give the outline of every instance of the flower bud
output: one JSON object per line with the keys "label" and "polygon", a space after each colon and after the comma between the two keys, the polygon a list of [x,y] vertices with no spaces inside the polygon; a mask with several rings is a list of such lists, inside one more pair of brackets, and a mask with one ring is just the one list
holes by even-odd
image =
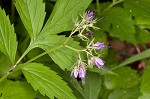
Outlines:
{"label": "flower bud", "polygon": [[88,38],[93,38],[93,32],[87,32],[86,35]]}

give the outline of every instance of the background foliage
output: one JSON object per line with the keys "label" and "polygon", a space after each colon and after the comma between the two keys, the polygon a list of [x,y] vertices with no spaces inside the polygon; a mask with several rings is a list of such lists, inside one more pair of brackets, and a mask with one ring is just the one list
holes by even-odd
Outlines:
{"label": "background foliage", "polygon": [[[105,0],[101,1],[97,0],[96,1],[88,0],[10,0],[12,1],[6,0],[4,1],[0,0],[0,72],[0,99],[39,99],[47,99],[51,98],[66,99],[75,99],[73,98],[82,99],[146,99],[150,98],[150,84],[149,80],[150,70],[149,63],[150,51],[149,47],[150,35],[150,0]],[[108,72],[102,69],[93,68],[88,70],[85,81],[85,85],[81,85],[81,80],[70,77],[70,72],[78,57],[76,52],[63,46],[64,42],[69,38],[68,36],[74,25],[72,21],[82,14],[87,9],[91,11],[95,10],[95,17],[100,19],[95,25],[101,29],[93,30],[95,39],[95,41],[101,41],[112,47],[106,48],[102,51]],[[70,38],[70,41],[66,44],[77,49],[82,49],[84,46],[83,42],[78,39]],[[133,48],[129,51],[128,47],[132,47]],[[118,45],[121,41],[122,43]]]}

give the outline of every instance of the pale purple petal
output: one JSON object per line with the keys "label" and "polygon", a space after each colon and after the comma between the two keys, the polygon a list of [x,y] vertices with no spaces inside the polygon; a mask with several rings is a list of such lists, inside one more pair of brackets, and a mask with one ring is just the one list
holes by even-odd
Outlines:
{"label": "pale purple petal", "polygon": [[79,70],[78,69],[74,69],[74,72],[73,73],[75,78],[77,78],[79,74]]}
{"label": "pale purple petal", "polygon": [[93,20],[94,16],[94,12],[90,12],[86,14],[86,16],[91,22]]}
{"label": "pale purple petal", "polygon": [[88,14],[87,12],[87,17],[93,17],[94,13],[93,12],[89,12]]}
{"label": "pale purple petal", "polygon": [[100,70],[100,67],[104,65],[104,61],[101,59],[97,57],[95,59],[95,64]]}
{"label": "pale purple petal", "polygon": [[81,66],[79,72],[79,78],[85,78],[86,74],[86,71],[84,66]]}
{"label": "pale purple petal", "polygon": [[98,42],[92,45],[95,49],[100,50],[104,48],[105,46],[103,42]]}

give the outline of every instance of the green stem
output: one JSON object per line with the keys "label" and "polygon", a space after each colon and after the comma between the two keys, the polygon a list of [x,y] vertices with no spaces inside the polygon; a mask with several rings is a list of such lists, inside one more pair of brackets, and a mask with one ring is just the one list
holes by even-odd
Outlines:
{"label": "green stem", "polygon": [[117,4],[118,4],[124,1],[125,0],[119,0],[117,1],[113,1],[102,13],[109,10],[111,8]]}
{"label": "green stem", "polygon": [[[37,56],[29,60],[30,60],[23,64],[27,64],[41,57],[42,56],[55,50],[59,49],[59,48],[63,47],[63,45],[60,45],[45,52],[42,53]],[[25,66],[19,65],[19,66],[15,65],[2,78],[0,78],[0,83],[12,73],[16,71],[19,70]],[[27,50],[25,51],[26,54],[23,54],[17,62],[16,64],[18,64],[20,60],[20,62],[24,55],[25,56],[29,50]],[[29,47],[28,49],[30,49]],[[16,66],[17,66],[17,69]],[[11,70],[12,69],[12,70]],[[10,72],[11,71],[11,72]]]}
{"label": "green stem", "polygon": [[70,49],[78,53],[80,50],[79,50],[67,45],[65,45],[65,47]]}
{"label": "green stem", "polygon": [[66,44],[74,33],[77,32],[78,28],[75,29],[75,30],[71,32],[71,33],[64,43],[64,46]]}
{"label": "green stem", "polygon": [[30,44],[28,48],[26,50],[18,60],[11,68],[11,69],[7,72],[11,74],[13,71],[23,58],[33,47],[34,49],[34,44]]}
{"label": "green stem", "polygon": [[42,53],[35,57],[26,62],[26,64],[27,64],[43,56],[53,51],[63,47],[63,45],[60,45],[47,51]]}
{"label": "green stem", "polygon": [[0,83],[5,79],[6,79],[9,74],[8,72],[7,74],[6,74],[1,78],[0,79]]}
{"label": "green stem", "polygon": [[17,66],[19,63],[23,58],[30,50],[34,48],[34,44],[30,44],[28,48],[27,49],[19,59],[16,63]]}
{"label": "green stem", "polygon": [[[47,51],[40,54],[26,62],[23,64],[28,64],[37,59],[51,52],[60,48],[65,47],[62,45],[60,45]],[[25,66],[27,65],[19,65],[21,66],[17,66],[19,67],[14,70],[15,71],[19,70]]]}
{"label": "green stem", "polygon": [[22,59],[33,47],[33,44],[30,44],[29,46],[23,54],[18,60],[16,63],[17,64],[15,64],[10,68],[12,69],[9,69],[7,73],[1,78],[0,77],[0,82],[2,82],[6,77],[7,79],[7,76],[14,72],[14,70]]}

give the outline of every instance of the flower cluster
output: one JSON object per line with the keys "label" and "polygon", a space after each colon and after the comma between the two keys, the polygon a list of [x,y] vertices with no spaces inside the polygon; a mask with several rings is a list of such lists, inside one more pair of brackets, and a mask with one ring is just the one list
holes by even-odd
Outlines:
{"label": "flower cluster", "polygon": [[80,60],[78,60],[78,61],[74,66],[74,68],[71,74],[71,76],[74,76],[76,78],[81,78],[82,80],[83,85],[85,82],[86,72],[85,65],[87,65]]}
{"label": "flower cluster", "polygon": [[[102,42],[98,42],[94,43],[93,32],[91,32],[91,28],[95,29],[99,29],[93,25],[97,22],[97,19],[94,19],[94,12],[86,12],[82,17],[81,15],[82,19],[79,21],[75,21],[75,27],[73,31],[75,31],[72,33],[79,32],[77,36],[82,40],[86,42],[87,43],[87,47],[86,45],[85,49],[79,51],[78,54],[78,60],[73,67],[71,74],[74,78],[80,78],[82,80],[82,84],[86,83],[85,82],[86,72],[86,68],[91,68],[95,65],[99,70],[102,66],[103,67],[106,69],[105,64],[105,62],[101,59],[96,51],[99,50],[101,50],[105,48],[105,44]],[[86,61],[82,61],[80,54],[81,52],[85,52],[87,55],[87,59]],[[92,37],[92,41],[91,39]]]}
{"label": "flower cluster", "polygon": [[[96,29],[100,29],[99,28],[94,26],[94,25],[97,21],[97,19],[94,19],[94,12],[86,12],[85,15],[84,13],[82,17],[81,15],[82,19],[83,20],[78,21],[78,18],[75,22],[75,31],[74,29],[75,32],[79,31],[78,37],[85,41],[89,40],[88,39],[88,38],[92,38],[93,36],[93,32],[90,31],[90,28]],[[85,32],[86,31],[85,35],[83,32]]]}

